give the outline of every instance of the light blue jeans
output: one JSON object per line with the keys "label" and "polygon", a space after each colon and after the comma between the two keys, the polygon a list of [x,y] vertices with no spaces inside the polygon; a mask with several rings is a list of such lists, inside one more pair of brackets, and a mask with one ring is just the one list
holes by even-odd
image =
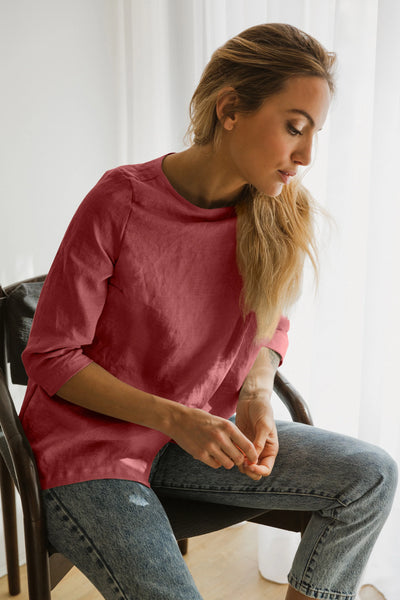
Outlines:
{"label": "light blue jeans", "polygon": [[[175,444],[169,444],[162,449],[154,462],[150,480],[153,489],[169,495],[233,505],[269,509],[290,509],[312,511],[312,517],[302,538],[288,577],[289,583],[306,596],[323,600],[351,600],[355,598],[360,578],[376,539],[390,511],[397,482],[397,468],[395,462],[381,449],[352,438],[305,425],[277,421],[280,449],[271,476],[255,482],[239,472],[237,468],[215,470],[194,459]],[[95,480],[46,490],[43,494],[47,516],[48,535],[52,544],[69,558],[93,583],[107,600],[200,600],[200,595],[181,555],[163,508],[154,491],[136,482],[120,480]]]}

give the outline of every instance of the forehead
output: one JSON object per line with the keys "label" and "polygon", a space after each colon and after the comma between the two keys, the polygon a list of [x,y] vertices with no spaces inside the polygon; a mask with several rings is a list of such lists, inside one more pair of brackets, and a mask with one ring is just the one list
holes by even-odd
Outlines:
{"label": "forehead", "polygon": [[265,100],[265,106],[289,117],[306,120],[313,128],[320,129],[325,121],[331,99],[331,95],[328,84],[322,77],[296,77],[288,80],[285,85],[282,91]]}

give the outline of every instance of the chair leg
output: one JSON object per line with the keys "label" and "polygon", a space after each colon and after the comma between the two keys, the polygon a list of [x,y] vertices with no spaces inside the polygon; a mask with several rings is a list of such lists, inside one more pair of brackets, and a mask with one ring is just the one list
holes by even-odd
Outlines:
{"label": "chair leg", "polygon": [[27,568],[29,600],[51,600],[49,562],[44,523],[40,521],[33,521],[25,520],[24,525],[25,540]]}
{"label": "chair leg", "polygon": [[186,538],[187,539],[178,540],[178,545],[180,549],[182,555],[186,555],[188,550],[188,539]]}
{"label": "chair leg", "polygon": [[50,576],[51,591],[55,587],[74,566],[72,562],[70,562],[63,554],[56,552],[49,556]]}
{"label": "chair leg", "polygon": [[19,569],[18,546],[17,530],[14,483],[10,475],[6,465],[2,457],[0,457],[0,478],[4,531],[5,544],[9,591],[10,595],[16,595],[20,593],[20,576]]}

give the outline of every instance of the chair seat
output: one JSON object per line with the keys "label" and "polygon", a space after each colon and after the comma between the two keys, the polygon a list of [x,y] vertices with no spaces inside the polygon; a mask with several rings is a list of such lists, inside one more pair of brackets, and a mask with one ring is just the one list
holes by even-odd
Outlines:
{"label": "chair seat", "polygon": [[222,529],[230,526],[234,524],[254,518],[267,512],[262,509],[257,509],[231,506],[206,502],[202,502],[174,497],[158,496],[167,514],[176,538],[181,539],[193,537]]}

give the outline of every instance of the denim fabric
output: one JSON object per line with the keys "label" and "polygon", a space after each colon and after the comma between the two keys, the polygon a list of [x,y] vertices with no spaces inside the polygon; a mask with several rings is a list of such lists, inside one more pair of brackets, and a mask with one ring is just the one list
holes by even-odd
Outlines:
{"label": "denim fabric", "polygon": [[[255,483],[237,470],[213,469],[195,460],[175,444],[168,444],[160,453],[153,465],[150,482],[157,493],[225,504],[270,509],[291,509],[313,511],[313,515],[300,544],[288,577],[290,584],[306,596],[322,600],[351,600],[355,598],[359,581],[375,541],[390,511],[397,480],[397,465],[383,450],[355,439],[304,425],[277,421],[280,449],[274,468],[270,476]],[[168,522],[154,492],[134,482],[110,480],[101,480],[57,488],[43,492],[47,510],[50,540],[54,546],[64,552],[95,584],[107,600],[126,599],[199,599],[199,595],[180,555]]]}
{"label": "denim fabric", "polygon": [[57,487],[43,492],[47,516],[48,537],[53,546],[71,560],[97,588],[106,600],[202,600],[183,559],[163,508],[154,492],[141,483],[122,480],[109,480],[103,479]]}

